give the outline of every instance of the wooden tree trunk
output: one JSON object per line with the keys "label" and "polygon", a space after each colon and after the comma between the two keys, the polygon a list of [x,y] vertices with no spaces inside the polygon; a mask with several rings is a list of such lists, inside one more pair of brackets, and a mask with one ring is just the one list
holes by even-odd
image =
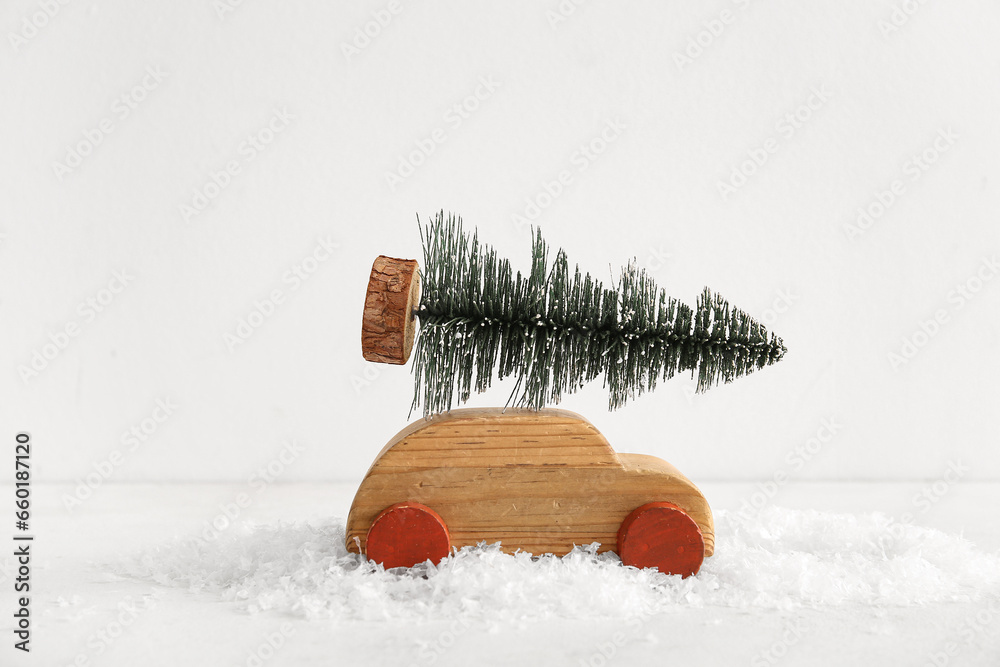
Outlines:
{"label": "wooden tree trunk", "polygon": [[365,301],[362,328],[362,354],[367,361],[395,364],[405,364],[409,357],[413,344],[416,326],[414,313],[419,303],[419,267],[417,261],[379,256],[373,263]]}

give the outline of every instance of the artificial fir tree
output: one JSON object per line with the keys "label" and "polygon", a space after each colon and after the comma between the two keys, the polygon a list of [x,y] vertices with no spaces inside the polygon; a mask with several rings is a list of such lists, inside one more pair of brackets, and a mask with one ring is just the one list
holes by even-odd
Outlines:
{"label": "artificial fir tree", "polygon": [[494,376],[517,378],[510,403],[537,410],[603,375],[611,410],[681,371],[697,374],[699,392],[779,361],[785,352],[783,341],[749,316],[706,288],[693,308],[667,295],[647,274],[632,263],[623,269],[616,287],[607,287],[576,267],[571,270],[565,252],[559,250],[550,266],[547,246],[538,230],[534,233],[531,268],[527,275],[513,271],[509,261],[498,257],[494,249],[463,230],[460,218],[440,213],[421,231],[425,263],[420,275],[422,291],[416,311],[420,332],[414,353],[415,392],[413,406],[422,406],[425,415],[442,412],[488,388]]}

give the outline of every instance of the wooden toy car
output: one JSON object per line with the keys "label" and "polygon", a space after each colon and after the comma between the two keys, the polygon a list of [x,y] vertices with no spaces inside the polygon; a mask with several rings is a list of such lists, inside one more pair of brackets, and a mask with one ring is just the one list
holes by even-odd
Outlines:
{"label": "wooden toy car", "polygon": [[671,464],[652,456],[616,453],[601,433],[583,417],[569,411],[550,409],[539,410],[459,409],[414,422],[391,439],[371,465],[356,494],[348,518],[346,536],[347,550],[363,554],[386,567],[409,567],[428,559],[437,563],[455,548],[499,541],[502,551],[565,555],[575,546],[600,542],[599,552],[615,550],[625,565],[658,568],[661,572],[686,576],[697,573],[704,559],[714,551],[714,531],[711,510],[700,490]]}

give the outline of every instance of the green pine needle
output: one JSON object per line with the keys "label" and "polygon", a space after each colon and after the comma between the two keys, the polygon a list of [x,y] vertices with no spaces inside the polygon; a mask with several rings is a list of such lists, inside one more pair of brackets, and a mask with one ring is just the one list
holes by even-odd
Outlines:
{"label": "green pine needle", "polygon": [[780,338],[706,288],[698,298],[695,310],[664,293],[634,262],[623,269],[616,289],[610,289],[575,267],[571,271],[565,253],[559,249],[550,268],[548,264],[548,249],[538,230],[533,239],[531,271],[526,275],[513,272],[509,260],[498,258],[496,250],[463,231],[460,217],[440,213],[421,232],[424,254],[421,297],[418,311],[420,334],[414,353],[415,394],[413,408],[422,405],[425,416],[444,411],[489,387],[494,376],[518,378],[509,403],[538,410],[602,375],[609,394],[609,409],[616,408],[683,370],[698,376],[697,391],[701,393],[721,381],[727,382],[780,360],[786,350]]}

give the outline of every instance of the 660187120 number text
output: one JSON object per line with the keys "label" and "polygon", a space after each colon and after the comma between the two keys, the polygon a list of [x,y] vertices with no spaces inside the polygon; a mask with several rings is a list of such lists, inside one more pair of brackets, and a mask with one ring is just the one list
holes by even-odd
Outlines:
{"label": "660187120 number text", "polygon": [[30,652],[30,596],[31,574],[30,565],[33,536],[26,534],[30,525],[30,456],[31,438],[29,434],[23,432],[16,434],[15,455],[15,527],[17,531],[13,537],[17,571],[14,580],[14,589],[16,600],[14,619],[15,649]]}

